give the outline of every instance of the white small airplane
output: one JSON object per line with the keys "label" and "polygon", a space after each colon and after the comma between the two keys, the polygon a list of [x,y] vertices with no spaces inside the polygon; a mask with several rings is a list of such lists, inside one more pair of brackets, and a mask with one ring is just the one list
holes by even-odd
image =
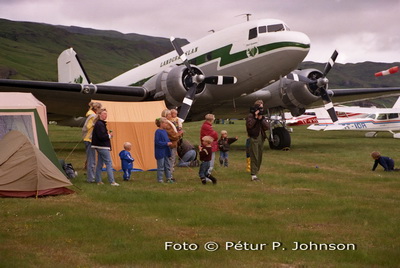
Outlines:
{"label": "white small airplane", "polygon": [[335,110],[346,113],[354,113],[363,115],[356,118],[340,118],[334,123],[323,108],[314,109],[317,117],[318,124],[309,125],[308,129],[313,130],[322,130],[326,131],[333,130],[342,130],[365,131],[369,131],[364,135],[367,137],[376,137],[378,132],[389,132],[393,134],[393,138],[400,138],[400,133],[395,133],[396,131],[400,131],[400,96],[399,98],[392,108],[375,108],[353,107],[345,107],[335,108]]}
{"label": "white small airplane", "polygon": [[[48,118],[69,125],[77,124],[73,117],[85,116],[87,104],[91,99],[114,101],[141,101],[164,100],[168,108],[180,107],[179,117],[183,122],[187,118],[193,120],[203,120],[206,113],[213,113],[220,118],[244,118],[256,99],[262,99],[269,115],[281,113],[288,108],[294,117],[303,114],[306,108],[322,99],[332,118],[336,118],[330,96],[346,96],[376,93],[380,95],[395,91],[399,92],[400,88],[384,88],[327,90],[328,82],[326,76],[333,65],[338,54],[334,52],[323,72],[313,69],[295,70],[309,52],[310,40],[306,34],[290,30],[283,21],[274,19],[261,19],[242,23],[211,34],[181,48],[172,37],[171,42],[175,50],[126,72],[109,81],[98,84],[92,84],[72,48],[61,53],[58,62],[59,82],[53,82],[0,79],[0,91],[15,91],[30,92],[45,104],[49,114]],[[270,148],[277,149],[290,147],[291,140],[282,116],[281,124],[274,124],[275,120],[271,120]]]}

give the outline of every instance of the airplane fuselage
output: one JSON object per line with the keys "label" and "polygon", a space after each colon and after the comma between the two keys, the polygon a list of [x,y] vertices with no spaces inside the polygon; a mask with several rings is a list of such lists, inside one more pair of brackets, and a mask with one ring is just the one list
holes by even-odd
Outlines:
{"label": "airplane fuselage", "polygon": [[[310,40],[304,33],[290,31],[286,25],[280,20],[266,19],[255,21],[249,21],[211,34],[197,41],[182,47],[191,65],[198,67],[206,75],[226,75],[235,76],[238,81],[235,85],[224,86],[206,85],[205,89],[196,95],[196,101],[192,108],[194,114],[202,111],[209,110],[225,101],[234,99],[258,90],[279,79],[279,77],[287,74],[298,66],[306,56],[310,47]],[[176,52],[173,51],[135,68],[103,84],[107,85],[138,86],[143,86],[150,92],[160,92],[156,77],[172,67],[182,63]],[[171,103],[167,102],[167,106],[177,106],[179,100]],[[174,94],[174,89],[169,93]]]}

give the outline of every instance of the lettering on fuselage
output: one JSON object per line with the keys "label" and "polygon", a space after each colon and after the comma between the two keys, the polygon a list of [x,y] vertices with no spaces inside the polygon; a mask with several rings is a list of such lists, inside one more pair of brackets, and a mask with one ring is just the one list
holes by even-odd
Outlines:
{"label": "lettering on fuselage", "polygon": [[367,127],[368,126],[364,123],[360,123],[362,122],[358,123],[354,123],[346,124],[346,129],[352,129],[350,128],[361,129],[366,129]]}
{"label": "lettering on fuselage", "polygon": [[[166,65],[169,65],[179,59],[180,58],[177,54],[177,56],[171,58],[162,62],[161,61],[160,67],[162,67]],[[197,52],[198,48],[199,47],[196,47],[190,50],[185,52],[185,55],[188,56],[192,54]]]}

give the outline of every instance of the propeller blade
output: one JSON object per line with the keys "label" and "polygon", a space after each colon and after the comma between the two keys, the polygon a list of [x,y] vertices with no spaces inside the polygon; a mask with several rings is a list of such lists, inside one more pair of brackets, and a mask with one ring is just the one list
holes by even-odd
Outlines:
{"label": "propeller blade", "polygon": [[209,76],[204,79],[204,83],[208,84],[223,85],[230,84],[234,84],[237,82],[237,78],[232,76]]}
{"label": "propeller blade", "polygon": [[193,103],[195,96],[197,84],[193,84],[189,89],[186,94],[186,95],[183,100],[178,116],[179,121],[182,123],[185,121],[188,114],[190,110]]}
{"label": "propeller blade", "polygon": [[336,59],[338,55],[338,54],[337,50],[335,50],[331,57],[325,66],[323,74],[323,76],[324,78],[331,69],[335,63]]}
{"label": "propeller blade", "polygon": [[327,91],[323,88],[320,88],[321,97],[324,103],[324,106],[331,118],[333,122],[339,121],[338,120],[338,119],[332,102]]}
{"label": "propeller blade", "polygon": [[179,44],[177,42],[175,38],[173,37],[170,38],[171,43],[173,46],[175,50],[178,54],[180,58],[188,69],[190,73],[192,69],[187,59],[186,55],[183,51]]}

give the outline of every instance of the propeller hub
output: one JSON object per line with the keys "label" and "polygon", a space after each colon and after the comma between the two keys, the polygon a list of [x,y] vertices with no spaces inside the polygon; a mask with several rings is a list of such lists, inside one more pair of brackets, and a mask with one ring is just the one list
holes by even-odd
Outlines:
{"label": "propeller hub", "polygon": [[329,82],[329,81],[326,77],[322,77],[323,78],[319,78],[317,81],[317,86],[320,87],[326,86]]}
{"label": "propeller hub", "polygon": [[203,82],[205,78],[206,77],[202,74],[197,74],[199,75],[194,75],[193,78],[193,82],[197,84],[199,84]]}

